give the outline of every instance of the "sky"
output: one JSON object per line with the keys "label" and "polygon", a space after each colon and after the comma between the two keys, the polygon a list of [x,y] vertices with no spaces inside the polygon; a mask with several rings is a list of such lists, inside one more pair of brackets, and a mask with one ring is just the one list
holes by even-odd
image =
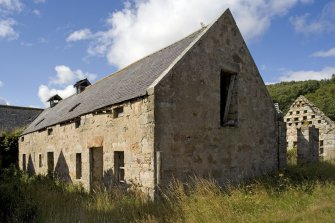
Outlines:
{"label": "sky", "polygon": [[48,105],[45,101],[56,93],[65,98],[74,93],[73,83],[86,77],[93,83],[139,59],[176,41],[201,28],[201,24],[210,25],[229,7],[257,65],[264,82],[268,84],[284,81],[317,79],[315,80],[330,78],[335,72],[335,1],[316,0],[168,0],[48,0],[0,0],[0,104],[43,108]]}

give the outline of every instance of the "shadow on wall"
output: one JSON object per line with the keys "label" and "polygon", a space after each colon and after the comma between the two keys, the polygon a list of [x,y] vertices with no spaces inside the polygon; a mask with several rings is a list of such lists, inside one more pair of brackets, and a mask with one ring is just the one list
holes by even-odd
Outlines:
{"label": "shadow on wall", "polygon": [[103,176],[103,183],[105,187],[109,189],[110,188],[115,184],[112,183],[116,181],[115,180],[114,173],[112,169],[107,169],[109,170],[104,171]]}
{"label": "shadow on wall", "polygon": [[35,175],[36,172],[35,169],[32,158],[31,154],[30,153],[28,160],[28,168],[27,166],[28,174],[31,175]]}
{"label": "shadow on wall", "polygon": [[60,155],[59,155],[55,169],[55,176],[62,180],[66,182],[72,183],[72,181],[69,172],[69,168],[64,155],[62,151],[61,151]]}

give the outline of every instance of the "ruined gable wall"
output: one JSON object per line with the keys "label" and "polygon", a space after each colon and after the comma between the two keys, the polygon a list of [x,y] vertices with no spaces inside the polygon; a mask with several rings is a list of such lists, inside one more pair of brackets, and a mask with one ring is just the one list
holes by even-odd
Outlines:
{"label": "ruined gable wall", "polygon": [[[230,180],[237,180],[241,177],[250,177],[277,169],[278,163],[277,151],[278,141],[275,110],[271,99],[243,40],[230,15],[214,24],[202,38],[176,65],[155,88],[155,151],[161,151],[161,179],[162,185],[167,185],[175,177],[184,181],[187,176],[194,174],[205,177],[212,176],[221,183]],[[238,127],[220,127],[220,75],[221,69],[232,70],[238,69],[237,86],[237,96],[238,118]]]}
{"label": "ruined gable wall", "polygon": [[319,131],[320,152],[320,156],[326,160],[335,158],[335,128],[333,121],[327,117],[320,111],[300,97],[293,103],[288,112],[285,116],[284,120],[287,126],[287,150],[291,149],[296,146],[298,140],[296,135],[298,134],[297,129],[306,126],[315,126]]}
{"label": "ruined gable wall", "polygon": [[[153,193],[153,174],[154,176],[153,164],[153,96],[124,103],[124,117],[113,118],[113,114],[85,115],[81,117],[81,126],[75,129],[75,123],[68,124],[63,126],[57,125],[53,127],[53,134],[48,136],[47,131],[37,132],[31,133],[24,136],[24,142],[20,141],[19,150],[20,168],[22,168],[22,155],[27,153],[27,164],[30,155],[34,167],[34,171],[38,174],[47,174],[47,152],[54,152],[55,166],[59,167],[64,178],[75,183],[81,182],[88,190],[89,186],[89,148],[103,146],[103,161],[104,179],[108,184],[113,183],[114,163],[114,151],[124,151],[125,171],[125,179],[127,184],[134,184],[139,185],[142,190],[149,193]],[[75,179],[76,169],[76,153],[82,153],[82,179],[78,180]],[[39,154],[42,154],[42,167],[39,167],[38,162]]]}

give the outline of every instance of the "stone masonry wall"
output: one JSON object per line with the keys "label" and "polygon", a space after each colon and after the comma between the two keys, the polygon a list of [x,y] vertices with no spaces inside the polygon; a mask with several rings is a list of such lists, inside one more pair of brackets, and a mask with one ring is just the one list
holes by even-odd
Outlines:
{"label": "stone masonry wall", "polygon": [[287,150],[291,149],[297,145],[297,133],[298,135],[297,129],[298,129],[304,126],[314,126],[319,129],[319,141],[320,145],[319,156],[323,159],[327,160],[335,158],[335,123],[331,120],[321,111],[314,105],[307,100],[304,96],[299,96],[296,100],[291,106],[287,114],[285,115],[284,120],[287,126]]}
{"label": "stone masonry wall", "polygon": [[[197,175],[203,177],[211,177],[222,183],[229,181],[237,181],[242,178],[255,176],[276,170],[278,166],[278,145],[276,112],[271,99],[245,44],[230,14],[226,14],[214,24],[202,38],[174,67],[155,88],[155,150],[161,152],[161,185],[168,185],[174,178],[185,181],[188,176]],[[236,87],[235,106],[238,123],[236,127],[220,126],[220,74],[222,70],[237,73]]]}
{"label": "stone masonry wall", "polygon": [[[81,124],[78,129],[73,122],[69,124],[52,126],[53,131],[52,135],[48,135],[46,130],[25,135],[19,141],[19,162],[20,168],[23,168],[22,163],[23,154],[26,154],[28,168],[37,174],[47,174],[47,152],[54,152],[55,166],[57,172],[59,172],[62,178],[68,181],[76,183],[82,183],[86,189],[90,189],[89,148],[98,147],[103,147],[103,169],[104,173],[103,180],[106,186],[114,183],[114,151],[124,151],[125,173],[125,183],[129,186],[136,185],[143,191],[152,196],[154,191],[154,165],[153,132],[154,123],[153,108],[153,96],[141,99],[137,99],[130,102],[126,102],[122,104],[124,110],[123,117],[114,118],[112,114],[89,114],[81,116]],[[76,153],[82,153],[82,179],[76,179]],[[42,167],[39,166],[39,155],[42,155]]]}

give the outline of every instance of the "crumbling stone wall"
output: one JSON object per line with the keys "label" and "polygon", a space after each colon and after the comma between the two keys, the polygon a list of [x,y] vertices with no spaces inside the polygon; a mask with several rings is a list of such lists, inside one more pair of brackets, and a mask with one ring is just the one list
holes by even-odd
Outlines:
{"label": "crumbling stone wall", "polygon": [[[153,129],[154,125],[153,106],[153,96],[141,98],[126,102],[120,105],[112,106],[109,111],[118,106],[123,106],[124,111],[122,117],[115,118],[112,113],[101,112],[96,114],[89,114],[81,116],[81,125],[77,129],[74,122],[66,124],[51,126],[53,130],[51,135],[45,130],[24,135],[20,140],[19,161],[20,168],[23,169],[23,154],[26,154],[29,171],[38,174],[47,174],[47,152],[54,152],[54,163],[55,171],[60,174],[61,178],[67,181],[75,183],[82,183],[85,188],[90,189],[89,148],[103,147],[103,180],[106,186],[116,183],[114,177],[114,151],[124,151],[125,177],[125,185],[129,186],[135,185],[143,191],[152,196],[154,192],[154,166]],[[80,153],[82,161],[82,179],[76,179],[76,153]],[[42,159],[42,165],[39,167],[39,158],[40,154]]]}
{"label": "crumbling stone wall", "polygon": [[287,126],[287,150],[291,149],[297,146],[298,137],[297,139],[298,132],[296,130],[304,126],[314,126],[319,129],[319,141],[320,145],[319,156],[323,159],[327,160],[335,158],[335,126],[334,122],[330,119],[321,111],[313,104],[307,100],[304,96],[299,96],[296,100],[291,106],[287,114],[285,115],[284,120]]}
{"label": "crumbling stone wall", "polygon": [[[167,185],[173,178],[184,180],[189,176],[197,175],[203,177],[211,177],[222,183],[229,181],[237,181],[243,178],[255,176],[276,170],[278,166],[278,145],[276,112],[271,99],[254,63],[245,43],[241,37],[236,25],[229,14],[217,21],[194,47],[189,50],[186,54],[162,80],[155,88],[155,149],[162,152],[161,169],[161,185]],[[220,121],[220,74],[222,70],[237,74],[236,84],[237,88],[236,101],[238,123],[234,126],[221,126]]]}
{"label": "crumbling stone wall", "polygon": [[310,126],[302,126],[301,128],[297,130],[297,162],[299,165],[306,164],[315,163],[319,161],[319,130],[314,126],[308,127]]}

